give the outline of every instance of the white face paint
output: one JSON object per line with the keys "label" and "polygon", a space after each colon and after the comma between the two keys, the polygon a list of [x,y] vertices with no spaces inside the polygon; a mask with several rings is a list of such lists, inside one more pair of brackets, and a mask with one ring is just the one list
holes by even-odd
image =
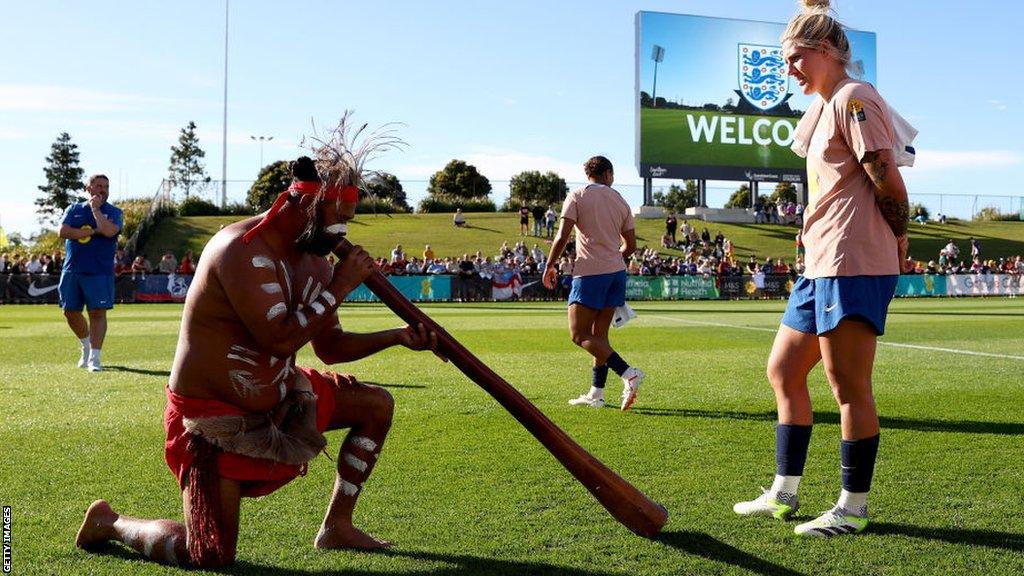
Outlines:
{"label": "white face paint", "polygon": [[368,469],[368,464],[364,461],[353,455],[348,453],[343,453],[343,461],[350,466],[360,472],[364,472]]}
{"label": "white face paint", "polygon": [[351,441],[355,446],[368,452],[372,452],[376,449],[377,445],[373,440],[364,436],[352,436]]}
{"label": "white face paint", "polygon": [[267,320],[270,321],[283,314],[287,311],[287,306],[283,302],[279,302],[268,309],[266,316]]}
{"label": "white face paint", "polygon": [[263,268],[272,269],[272,270],[276,268],[274,263],[269,257],[258,255],[253,257],[251,261],[252,265],[256,268]]}
{"label": "white face paint", "polygon": [[347,234],[347,225],[342,223],[336,223],[325,228],[324,230],[327,234],[336,235],[343,235]]}

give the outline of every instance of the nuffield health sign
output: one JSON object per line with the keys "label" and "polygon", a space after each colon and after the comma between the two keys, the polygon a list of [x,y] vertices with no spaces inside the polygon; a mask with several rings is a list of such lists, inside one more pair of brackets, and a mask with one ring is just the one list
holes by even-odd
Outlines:
{"label": "nuffield health sign", "polygon": [[[640,176],[656,178],[692,178],[780,182],[801,182],[806,179],[804,161],[790,150],[797,122],[813,99],[790,82],[779,39],[786,26],[782,24],[640,11],[636,18],[637,163]],[[851,74],[873,83],[876,76],[876,34],[847,29],[852,51]]]}

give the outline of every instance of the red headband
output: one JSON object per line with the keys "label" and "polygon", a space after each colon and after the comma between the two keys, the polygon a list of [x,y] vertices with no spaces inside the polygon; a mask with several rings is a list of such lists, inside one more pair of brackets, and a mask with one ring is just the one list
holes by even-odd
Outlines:
{"label": "red headband", "polygon": [[309,194],[315,194],[323,190],[326,199],[333,200],[340,200],[346,202],[358,202],[358,188],[350,185],[346,186],[326,186],[319,182],[307,181],[296,181],[287,189],[304,195]]}
{"label": "red headband", "polygon": [[325,186],[321,182],[309,181],[296,181],[285,191],[280,194],[261,221],[242,235],[243,243],[248,244],[261,228],[265,227],[282,211],[290,193],[294,192],[303,195],[312,195],[323,191],[325,200],[339,200],[345,202],[357,202],[359,191],[357,187],[352,185],[340,186]]}

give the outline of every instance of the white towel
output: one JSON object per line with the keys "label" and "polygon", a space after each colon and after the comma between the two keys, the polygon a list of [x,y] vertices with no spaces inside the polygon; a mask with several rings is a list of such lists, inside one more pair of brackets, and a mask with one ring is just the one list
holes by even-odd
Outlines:
{"label": "white towel", "polygon": [[628,303],[624,303],[623,305],[616,308],[612,320],[612,326],[616,328],[621,328],[629,321],[637,316]]}
{"label": "white towel", "polygon": [[[898,166],[913,167],[915,159],[915,149],[912,144],[919,132],[891,106],[885,102],[893,123],[894,138],[893,153]],[[796,127],[794,138],[791,148],[799,157],[806,158],[810,140],[824,107],[824,100],[818,96],[801,118]]]}

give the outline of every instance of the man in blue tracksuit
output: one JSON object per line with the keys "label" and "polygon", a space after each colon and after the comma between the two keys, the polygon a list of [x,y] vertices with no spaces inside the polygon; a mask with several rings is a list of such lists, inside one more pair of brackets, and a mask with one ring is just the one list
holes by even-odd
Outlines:
{"label": "man in blue tracksuit", "polygon": [[[106,311],[114,306],[114,259],[117,246],[117,237],[123,225],[123,215],[121,210],[106,201],[109,195],[109,180],[104,174],[90,176],[86,189],[90,196],[89,200],[70,205],[62,218],[59,236],[65,239],[65,258],[59,283],[60,305],[70,328],[80,340],[82,354],[78,366],[93,372],[102,370],[100,355],[107,327]],[[88,321],[82,313],[84,307],[88,308]]]}

